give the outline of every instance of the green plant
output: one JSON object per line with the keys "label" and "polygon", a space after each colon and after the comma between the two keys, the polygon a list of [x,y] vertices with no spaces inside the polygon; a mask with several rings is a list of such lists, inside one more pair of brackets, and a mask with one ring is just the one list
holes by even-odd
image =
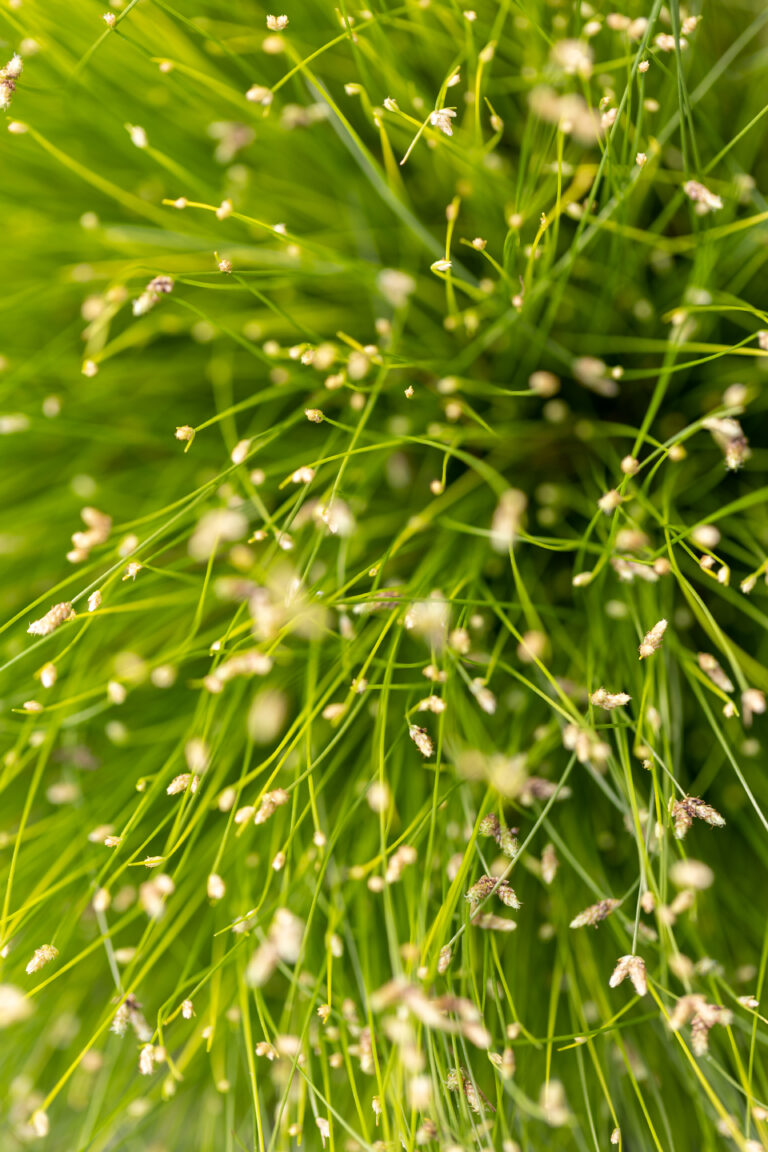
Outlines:
{"label": "green plant", "polygon": [[765,418],[765,79],[768,13],[757,0],[690,11],[632,0],[625,15],[602,3],[480,0],[474,13],[449,0],[376,0],[368,10],[304,0],[283,19],[248,0],[131,0],[104,13],[88,0],[8,0],[0,14],[8,66],[0,78],[6,291],[0,304],[1,652],[0,907],[1,1149],[44,1137],[66,1152],[345,1148],[706,1150],[768,1148],[763,992],[768,946],[764,907],[768,789],[764,774],[767,552]]}

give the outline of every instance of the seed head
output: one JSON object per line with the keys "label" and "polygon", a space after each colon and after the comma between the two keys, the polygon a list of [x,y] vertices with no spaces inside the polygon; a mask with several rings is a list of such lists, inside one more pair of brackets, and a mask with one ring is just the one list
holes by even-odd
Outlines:
{"label": "seed head", "polygon": [[625,705],[632,699],[629,695],[623,692],[615,693],[611,693],[602,687],[591,694],[590,700],[593,705],[609,710]]}
{"label": "seed head", "polygon": [[189,773],[185,773],[176,776],[168,786],[166,790],[168,795],[174,795],[185,792],[189,789],[190,793],[195,793],[199,785],[199,777]]}
{"label": "seed head", "polygon": [[54,945],[47,944],[36,949],[31,959],[26,967],[27,974],[31,974],[39,970],[58,956],[58,950]]}
{"label": "seed head", "polygon": [[496,880],[492,877],[487,875],[482,877],[471,886],[465,894],[465,899],[472,905],[477,904],[491,894],[496,886]]}
{"label": "seed head", "polygon": [[419,750],[426,759],[433,755],[434,748],[433,741],[425,728],[417,725],[409,725],[409,736]]}
{"label": "seed head", "polygon": [[683,186],[683,191],[695,205],[696,212],[702,215],[723,208],[723,202],[720,196],[713,193],[702,184],[696,181],[692,180],[686,182]]}
{"label": "seed head", "polygon": [[522,906],[514,891],[506,881],[502,881],[498,886],[496,890],[496,894],[505,906],[517,909],[521,908]]}
{"label": "seed head", "polygon": [[646,966],[643,959],[635,955],[630,954],[621,957],[618,961],[609,982],[611,988],[617,987],[628,976],[638,996],[644,996],[647,992]]}
{"label": "seed head", "polygon": [[748,688],[742,694],[741,699],[745,724],[748,728],[752,723],[753,715],[760,715],[766,713],[766,698],[764,693],[760,690],[752,688]]}
{"label": "seed head", "polygon": [[436,127],[447,136],[451,137],[453,133],[452,119],[456,117],[456,111],[452,108],[443,108],[432,112],[429,117],[429,121],[431,125]]}
{"label": "seed head", "polygon": [[273,93],[269,88],[259,85],[253,85],[246,93],[246,99],[250,102],[259,104],[267,108],[273,102]]}
{"label": "seed head", "polygon": [[559,864],[556,852],[554,846],[549,842],[543,850],[541,860],[542,878],[545,884],[549,885],[554,881]]}
{"label": "seed head", "polygon": [[570,923],[570,928],[578,928],[586,926],[595,926],[613,912],[620,902],[619,900],[612,898],[607,898],[599,902],[588,907],[574,918]]}
{"label": "seed head", "polygon": [[31,624],[27,630],[29,634],[43,636],[51,634],[63,623],[74,619],[76,614],[70,602],[62,602],[51,608],[46,615]]}
{"label": "seed head", "polygon": [[491,527],[491,545],[495,552],[506,553],[512,547],[519,531],[522,519],[528,503],[527,496],[520,489],[510,488],[501,494],[498,504],[494,512]]}
{"label": "seed head", "polygon": [[687,994],[679,998],[669,1018],[669,1026],[672,1031],[679,1031],[686,1022],[691,1021],[692,1047],[697,1056],[705,1055],[708,1049],[709,1032],[715,1024],[726,1026],[732,1022],[732,1013],[723,1006],[708,1004],[704,996],[699,994]]}
{"label": "seed head", "polygon": [[13,985],[7,984],[0,984],[0,1030],[25,1019],[33,1012],[34,1008],[32,1001],[30,1001],[22,990]]}
{"label": "seed head", "polygon": [[604,514],[609,515],[619,507],[622,502],[622,498],[617,490],[613,489],[608,491],[598,499],[597,503],[599,508]]}
{"label": "seed head", "polygon": [[732,692],[735,686],[727,676],[718,662],[711,654],[700,652],[698,655],[698,662],[699,666],[714,684],[726,692]]}
{"label": "seed head", "polygon": [[649,630],[644,637],[642,642],[639,647],[639,655],[640,659],[645,659],[654,653],[660,647],[665,632],[668,625],[667,619],[662,619]]}
{"label": "seed head", "polygon": [[711,868],[704,862],[692,859],[678,859],[671,865],[669,874],[673,884],[678,888],[699,891],[707,890],[714,882],[714,874]]}
{"label": "seed head", "polygon": [[733,471],[740,469],[749,458],[751,454],[748,441],[739,422],[732,418],[709,417],[703,421],[703,427],[709,431],[720,449],[724,453],[726,468]]}
{"label": "seed head", "polygon": [[207,895],[210,900],[217,901],[224,897],[226,890],[225,884],[221,876],[215,873],[211,873],[208,877],[207,882]]}
{"label": "seed head", "polygon": [[683,839],[692,825],[694,818],[700,819],[714,827],[723,827],[727,823],[719,812],[699,798],[686,796],[681,801],[672,801],[670,810],[674,825],[674,834],[677,839]]}

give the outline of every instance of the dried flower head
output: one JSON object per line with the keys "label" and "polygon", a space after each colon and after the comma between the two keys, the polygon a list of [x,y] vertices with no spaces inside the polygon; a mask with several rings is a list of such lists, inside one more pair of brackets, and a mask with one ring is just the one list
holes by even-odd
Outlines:
{"label": "dried flower head", "polygon": [[679,888],[700,891],[708,889],[714,882],[714,874],[711,868],[704,862],[692,859],[678,859],[671,865],[669,874],[673,884]]}
{"label": "dried flower head", "polygon": [[27,1018],[34,1010],[33,1002],[29,1000],[22,990],[11,984],[0,984],[0,1029],[8,1027]]}
{"label": "dried flower head", "polygon": [[54,945],[47,944],[36,949],[31,959],[26,967],[27,974],[31,974],[39,970],[58,956],[58,950]]}
{"label": "dried flower head", "polygon": [[662,619],[649,630],[645,635],[639,647],[639,656],[641,660],[647,658],[655,652],[661,645],[668,623],[665,619]]}
{"label": "dried flower head", "polygon": [[726,468],[733,471],[740,469],[749,458],[751,454],[748,441],[739,422],[732,418],[709,417],[702,422],[704,428],[708,430],[724,455]]}
{"label": "dried flower head", "polygon": [[719,812],[699,798],[686,796],[682,800],[676,801],[672,800],[670,806],[671,815],[674,823],[674,834],[677,839],[683,839],[692,825],[694,818],[699,819],[715,827],[723,827],[727,823]]}
{"label": "dried flower head", "polygon": [[619,492],[615,489],[611,489],[605,493],[598,499],[597,504],[599,508],[604,514],[609,515],[619,507],[622,502],[622,498]]}
{"label": "dried flower head", "polygon": [[513,545],[520,528],[521,522],[528,503],[527,496],[519,489],[509,488],[500,495],[499,501],[493,515],[491,526],[491,545],[495,552],[506,553]]}
{"label": "dried flower head", "polygon": [[434,753],[434,744],[427,730],[421,726],[413,724],[409,726],[409,736],[424,757],[429,758]]}
{"label": "dried flower head", "polygon": [[571,920],[570,925],[571,928],[578,928],[586,926],[595,926],[610,915],[621,902],[613,898],[606,898],[588,907]]}
{"label": "dried flower head", "polygon": [[632,954],[621,957],[618,961],[609,982],[611,988],[617,987],[628,976],[638,996],[644,996],[647,992],[647,982],[645,961],[640,957]]}
{"label": "dried flower head", "polygon": [[707,653],[699,652],[697,658],[700,669],[705,672],[711,681],[725,692],[732,692],[735,687],[713,655]]}
{"label": "dried flower head", "polygon": [[632,699],[629,695],[623,692],[615,693],[608,692],[605,688],[601,687],[590,695],[590,702],[594,705],[609,710],[625,705]]}
{"label": "dried flower head", "polygon": [[452,119],[456,117],[456,111],[452,108],[441,108],[433,111],[429,117],[429,123],[433,126],[437,127],[440,131],[449,137],[453,135],[453,130]]}
{"label": "dried flower head", "polygon": [[696,212],[701,215],[723,208],[723,202],[721,197],[713,193],[698,181],[690,180],[683,185],[683,191],[695,205]]}
{"label": "dried flower head", "polygon": [[669,1026],[672,1031],[679,1031],[690,1019],[692,1046],[694,1053],[698,1056],[703,1056],[708,1050],[710,1030],[717,1024],[728,1026],[732,1020],[732,1013],[722,1006],[709,1004],[702,994],[687,994],[679,998],[669,1018]]}
{"label": "dried flower head", "polygon": [[0,110],[5,110],[10,106],[11,100],[16,88],[16,80],[23,70],[23,62],[20,56],[14,54],[11,59],[0,71]]}
{"label": "dried flower head", "polygon": [[160,275],[152,279],[141,294],[133,301],[132,308],[133,316],[143,316],[153,308],[162,295],[172,292],[174,284],[173,280],[170,276]]}
{"label": "dried flower head", "polygon": [[743,711],[744,723],[748,728],[752,723],[753,715],[763,715],[766,711],[766,700],[765,693],[758,689],[748,688],[742,692],[741,700]]}
{"label": "dried flower head", "polygon": [[46,615],[31,624],[27,630],[29,634],[41,636],[49,635],[63,623],[74,619],[76,614],[71,603],[67,602],[62,602],[51,608]]}
{"label": "dried flower head", "polygon": [[541,858],[541,872],[542,878],[545,884],[549,885],[554,881],[559,865],[559,861],[553,844],[548,843],[543,850]]}

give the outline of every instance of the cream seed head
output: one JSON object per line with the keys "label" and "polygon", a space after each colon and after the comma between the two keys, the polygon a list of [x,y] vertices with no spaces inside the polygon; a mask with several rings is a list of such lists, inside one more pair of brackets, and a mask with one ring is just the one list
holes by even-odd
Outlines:
{"label": "cream seed head", "polygon": [[674,826],[674,834],[677,839],[683,839],[692,825],[694,819],[699,819],[709,824],[713,827],[725,827],[726,821],[718,811],[697,797],[686,796],[682,800],[670,802],[670,811]]}
{"label": "cream seed head", "polygon": [[613,912],[620,902],[613,898],[607,898],[599,902],[590,906],[573,918],[570,924],[570,928],[580,928],[586,926],[591,926],[595,927],[603,920]]}
{"label": "cream seed head", "polygon": [[70,602],[62,602],[51,608],[45,616],[34,622],[28,627],[27,632],[32,635],[43,636],[49,635],[64,623],[75,618],[76,614]]}
{"label": "cream seed head", "polygon": [[698,181],[690,180],[683,184],[683,190],[690,200],[694,203],[696,212],[701,215],[721,209],[724,205],[721,197],[713,193]]}
{"label": "cream seed head", "polygon": [[253,85],[246,93],[246,98],[249,102],[258,104],[267,108],[273,102],[273,94],[270,89],[261,85]]}
{"label": "cream seed head", "polygon": [[432,739],[426,729],[420,726],[413,724],[409,726],[409,736],[423,756],[427,758],[431,757],[434,751],[434,747]]}
{"label": "cream seed head", "polygon": [[554,373],[544,370],[539,370],[532,373],[528,382],[530,389],[543,398],[550,398],[556,395],[560,391],[561,385],[561,381]]}
{"label": "cream seed head", "polygon": [[429,117],[429,122],[432,126],[436,127],[444,134],[449,137],[453,135],[453,130],[452,119],[456,117],[456,110],[452,108],[441,108],[433,111]]}
{"label": "cream seed head", "polygon": [[595,706],[610,710],[623,706],[629,702],[632,698],[627,694],[622,692],[616,693],[610,693],[605,688],[601,687],[590,695],[590,702]]}
{"label": "cream seed head", "polygon": [[617,987],[628,976],[638,996],[644,996],[648,989],[647,985],[646,968],[644,960],[638,956],[629,954],[621,957],[618,961],[609,982],[611,988]]}
{"label": "cream seed head", "polygon": [[661,645],[668,623],[665,619],[662,619],[649,630],[645,635],[642,642],[639,647],[639,655],[640,659],[645,659],[652,655]]}
{"label": "cream seed head", "polygon": [[669,874],[673,884],[677,887],[683,889],[691,889],[695,891],[704,891],[713,885],[715,877],[712,869],[703,862],[689,858],[674,861],[670,868]]}
{"label": "cream seed head", "polygon": [[216,873],[212,873],[208,876],[207,883],[207,895],[210,900],[215,902],[221,900],[224,896],[226,892],[226,888],[225,883],[221,876]]}
{"label": "cream seed head", "polygon": [[36,972],[55,959],[59,955],[58,950],[54,945],[46,944],[36,949],[26,967],[27,975]]}
{"label": "cream seed head", "polygon": [[612,489],[603,494],[598,500],[597,504],[599,508],[604,514],[609,515],[617,509],[622,504],[622,498],[618,490]]}
{"label": "cream seed head", "polygon": [[23,990],[11,984],[0,984],[0,1030],[27,1019],[34,1010],[34,1004],[27,997]]}
{"label": "cream seed head", "polygon": [[38,1108],[32,1114],[30,1118],[29,1125],[32,1132],[36,1138],[44,1138],[49,1134],[50,1126],[48,1114],[43,1110]]}
{"label": "cream seed head", "polygon": [[200,782],[198,777],[189,773],[185,773],[176,776],[167,787],[166,791],[168,795],[177,795],[188,791],[193,794],[197,791]]}

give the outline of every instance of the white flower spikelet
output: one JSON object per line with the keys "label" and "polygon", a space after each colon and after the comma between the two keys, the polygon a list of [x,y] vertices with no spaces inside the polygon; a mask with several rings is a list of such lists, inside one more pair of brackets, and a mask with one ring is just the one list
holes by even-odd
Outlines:
{"label": "white flower spikelet", "polygon": [[51,634],[63,623],[73,619],[76,615],[71,602],[63,602],[54,606],[41,618],[30,625],[27,630],[28,634],[43,636]]}
{"label": "white flower spikelet", "polygon": [[646,633],[639,647],[639,659],[645,659],[652,655],[661,645],[668,623],[666,619],[661,619]]}
{"label": "white flower spikelet", "polygon": [[591,694],[590,701],[595,706],[610,710],[626,705],[632,698],[625,692],[614,693],[608,692],[605,688],[601,687]]}
{"label": "white flower spikelet", "polygon": [[38,971],[58,956],[58,950],[54,945],[46,944],[36,949],[26,967],[27,974],[31,974]]}
{"label": "white flower spikelet", "polygon": [[25,1019],[30,1015],[34,1009],[33,1003],[29,1000],[21,989],[11,984],[0,984],[0,1030]]}
{"label": "white flower spikelet", "polygon": [[456,117],[456,113],[455,109],[449,108],[437,109],[430,114],[429,121],[432,126],[436,127],[447,136],[451,137],[453,133],[452,119]]}
{"label": "white flower spikelet", "polygon": [[426,729],[417,725],[409,725],[409,736],[424,757],[428,758],[433,754],[434,748],[433,742]]}
{"label": "white flower spikelet", "polygon": [[620,957],[609,981],[609,987],[614,988],[623,982],[625,978],[629,978],[638,996],[644,996],[648,991],[645,961],[640,957],[631,954]]}

